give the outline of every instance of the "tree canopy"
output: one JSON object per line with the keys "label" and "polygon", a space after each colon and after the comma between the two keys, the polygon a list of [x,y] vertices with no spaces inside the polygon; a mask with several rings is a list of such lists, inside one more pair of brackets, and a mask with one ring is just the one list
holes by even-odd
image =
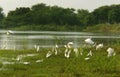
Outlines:
{"label": "tree canopy", "polygon": [[[27,7],[23,7],[17,8],[14,10],[9,12],[7,16],[5,18],[4,16],[2,8],[0,8],[0,22],[3,21],[2,24],[5,26],[2,28],[10,28],[19,27],[25,25],[35,25],[33,26],[37,25],[41,25],[45,26],[46,25],[50,25],[63,26],[68,25],[66,26],[71,26],[71,27],[76,25],[77,26],[83,28],[81,27],[87,26],[99,24],[104,23],[114,24],[115,23],[120,23],[120,5],[116,5],[104,6],[98,8],[91,12],[87,11],[89,10],[80,9],[76,9],[78,10],[71,8],[64,8],[57,6],[47,6],[46,4],[42,3],[34,5],[31,8]],[[51,26],[46,26],[49,27]]]}
{"label": "tree canopy", "polygon": [[3,26],[2,22],[4,18],[4,15],[3,10],[0,6],[0,26],[1,28]]}

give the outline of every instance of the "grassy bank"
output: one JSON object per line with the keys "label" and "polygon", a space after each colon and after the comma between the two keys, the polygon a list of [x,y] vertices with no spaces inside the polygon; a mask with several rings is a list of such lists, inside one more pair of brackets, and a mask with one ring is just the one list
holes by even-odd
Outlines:
{"label": "grassy bank", "polygon": [[[90,57],[90,60],[86,61],[85,62],[84,58],[88,57],[86,56],[89,51],[89,48],[79,48],[79,51],[83,50],[83,55],[80,55],[79,53],[78,57],[76,57],[74,52],[73,51],[70,55],[70,58],[65,58],[64,55],[64,48],[60,48],[61,52],[58,53],[58,55],[54,55],[54,54],[48,58],[45,57],[47,52],[52,49],[45,48],[41,48],[39,52],[36,52],[36,50],[15,50],[17,51],[9,50],[0,50],[0,69],[1,67],[0,73],[1,71],[0,76],[3,77],[120,77],[120,55],[120,47],[118,46],[119,47],[114,47],[117,54],[114,56],[108,58],[106,50],[109,47],[103,47],[105,48],[96,51],[95,48],[90,49],[93,51],[93,56]],[[13,58],[17,58],[17,56],[22,55],[26,55],[29,54],[38,54],[34,56],[28,56],[24,57],[20,60],[19,61],[15,60],[12,60]],[[4,64],[1,62],[5,61],[14,62],[14,64]],[[30,64],[23,64],[20,62],[30,62]],[[43,60],[43,62],[35,62],[38,60]]]}
{"label": "grassy bank", "polygon": [[120,24],[97,24],[99,25],[89,26],[85,29],[83,29],[83,31],[92,32],[120,32]]}
{"label": "grassy bank", "polygon": [[14,30],[20,30],[24,31],[28,30],[31,31],[29,30],[40,31],[73,31],[77,32],[75,31],[82,32],[120,32],[120,24],[97,24],[99,25],[88,26],[84,26],[78,25],[80,26],[74,25],[73,26],[67,25],[25,25],[18,27],[13,28],[9,28],[9,29]]}
{"label": "grassy bank", "polygon": [[23,26],[12,28],[9,29],[16,30],[23,30],[21,31],[26,30],[39,31],[78,31],[82,30],[82,28],[78,26],[74,25],[73,26],[67,25],[23,25]]}

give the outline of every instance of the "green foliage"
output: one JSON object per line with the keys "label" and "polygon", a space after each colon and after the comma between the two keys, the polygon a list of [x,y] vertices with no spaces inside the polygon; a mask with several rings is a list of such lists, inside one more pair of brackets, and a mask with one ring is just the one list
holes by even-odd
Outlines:
{"label": "green foliage", "polygon": [[5,27],[10,28],[18,26],[25,24],[28,24],[28,20],[29,22],[27,15],[28,17],[29,11],[30,13],[30,8],[19,7],[21,8],[16,8],[16,10],[15,11],[11,11],[9,12],[7,17],[6,18],[4,22],[5,26]]}
{"label": "green foliage", "polygon": [[[4,77],[8,76],[7,77],[41,77],[41,76],[46,77],[82,77],[80,76],[85,77],[119,77],[120,75],[120,61],[119,63],[120,58],[119,54],[117,51],[117,55],[109,58],[108,59],[106,49],[107,48],[96,51],[93,49],[92,48],[93,54],[94,55],[90,57],[90,60],[86,61],[84,59],[86,56],[89,50],[89,48],[79,48],[79,50],[83,50],[83,55],[81,55],[79,54],[76,58],[74,52],[71,52],[70,57],[68,59],[64,57],[64,53],[65,48],[60,48],[63,52],[61,52],[57,55],[51,54],[53,55],[48,58],[45,58],[46,53],[50,50],[52,49],[50,48],[40,48],[40,52],[35,52],[37,51],[33,49],[31,50],[17,50],[14,52],[11,50],[0,50],[0,57],[2,59],[1,57],[5,57],[7,59],[11,60],[11,58],[15,58],[19,55],[34,54],[38,54],[38,55],[30,57],[24,57],[20,62],[25,61],[27,61],[31,63],[27,65],[25,65],[18,62],[17,60],[15,64],[8,64],[4,66],[1,62],[0,67],[2,67],[5,69],[1,70],[0,71],[0,76]],[[34,62],[41,59],[44,59],[44,61],[39,63]],[[116,48],[120,48],[118,47],[116,46]]]}
{"label": "green foliage", "polygon": [[[77,10],[72,8],[64,8],[57,6],[47,6],[46,4],[42,3],[39,4],[33,5],[31,8],[27,7],[23,7],[17,8],[14,10],[9,12],[7,16],[7,17],[4,18],[3,11],[2,13],[2,8],[0,8],[0,21],[1,25],[0,28],[8,29],[13,28],[19,28],[25,30],[25,29],[28,30],[30,29],[26,28],[26,24],[29,28],[28,24],[29,25],[33,27],[34,24],[34,28],[31,28],[32,31],[33,30],[44,30],[61,31],[74,31],[75,27],[77,30],[75,31],[80,31],[84,29],[84,28],[88,26],[91,27],[91,25],[104,24],[119,24],[120,22],[120,6],[119,4],[117,5],[103,6],[96,9],[90,13],[88,10],[80,9]],[[43,28],[41,29],[41,24]],[[68,29],[66,28],[67,26],[68,28]],[[40,27],[38,27],[39,25]],[[104,32],[104,29],[103,30]]]}
{"label": "green foliage", "polygon": [[103,6],[101,7],[96,9],[92,12],[94,19],[93,23],[94,22],[97,24],[104,23],[108,23],[108,15],[110,8],[109,6]]}
{"label": "green foliage", "polygon": [[0,26],[2,29],[3,26],[3,22],[2,24],[4,17],[3,9],[0,7]]}
{"label": "green foliage", "polygon": [[93,32],[109,32],[107,33],[112,32],[120,32],[120,24],[100,24],[93,26],[89,26],[85,29],[82,31]]}
{"label": "green foliage", "polygon": [[67,25],[57,25],[52,24],[48,25],[23,25],[19,27],[11,28],[9,29],[16,30],[33,30],[34,28],[34,31],[40,31],[38,30],[43,31],[78,31],[82,30],[82,28],[78,26],[74,25],[73,26]]}
{"label": "green foliage", "polygon": [[78,14],[77,12],[77,17],[78,17],[80,22],[85,26],[87,26],[88,25],[89,17],[90,14],[88,10],[84,10],[82,9],[80,10],[81,9],[77,10]]}
{"label": "green foliage", "polygon": [[16,10],[15,11],[11,11],[9,12],[7,17],[6,18],[4,24],[7,25],[5,26],[10,28],[15,27],[17,27],[23,25],[47,25],[51,24],[60,25],[78,25],[79,23],[77,16],[74,12],[74,9],[68,9],[70,8],[65,9],[57,6],[51,6],[53,7],[47,6],[46,5],[42,3],[40,4],[34,5],[30,8],[26,8],[22,7],[20,8],[16,8]]}
{"label": "green foliage", "polygon": [[120,5],[115,5],[117,6],[113,5],[112,8],[114,9],[111,9],[108,15],[109,17],[109,23],[120,23]]}

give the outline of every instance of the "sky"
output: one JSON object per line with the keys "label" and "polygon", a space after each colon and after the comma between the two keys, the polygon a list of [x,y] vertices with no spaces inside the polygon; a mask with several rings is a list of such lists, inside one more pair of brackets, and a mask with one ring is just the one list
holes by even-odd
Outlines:
{"label": "sky", "polygon": [[33,5],[40,3],[45,3],[47,5],[54,6],[55,5],[66,8],[82,9],[86,9],[90,11],[90,12],[97,8],[101,6],[108,5],[116,4],[120,4],[120,0],[0,0],[0,7],[4,8],[3,9],[3,11],[6,15],[9,11],[14,10],[19,7],[31,7]]}

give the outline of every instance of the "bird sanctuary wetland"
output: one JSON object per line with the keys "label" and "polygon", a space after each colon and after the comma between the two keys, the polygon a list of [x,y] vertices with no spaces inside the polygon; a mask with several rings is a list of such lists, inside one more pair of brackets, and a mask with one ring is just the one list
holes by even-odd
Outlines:
{"label": "bird sanctuary wetland", "polygon": [[120,4],[116,5],[102,6],[98,8],[91,12],[87,10],[81,9],[65,8],[57,6],[50,6],[43,3],[38,4],[34,5],[31,7],[21,7],[17,8],[14,10],[9,11],[9,13],[5,16],[3,12],[4,8],[0,7],[0,77],[120,77]]}
{"label": "bird sanctuary wetland", "polygon": [[82,32],[68,32],[48,31],[17,31],[5,30],[1,30],[0,33],[0,44],[1,42],[0,49],[0,76],[3,77],[43,77],[93,77],[119,77],[120,75],[120,50],[120,38],[119,33],[109,33],[111,34],[106,33],[102,33]]}

